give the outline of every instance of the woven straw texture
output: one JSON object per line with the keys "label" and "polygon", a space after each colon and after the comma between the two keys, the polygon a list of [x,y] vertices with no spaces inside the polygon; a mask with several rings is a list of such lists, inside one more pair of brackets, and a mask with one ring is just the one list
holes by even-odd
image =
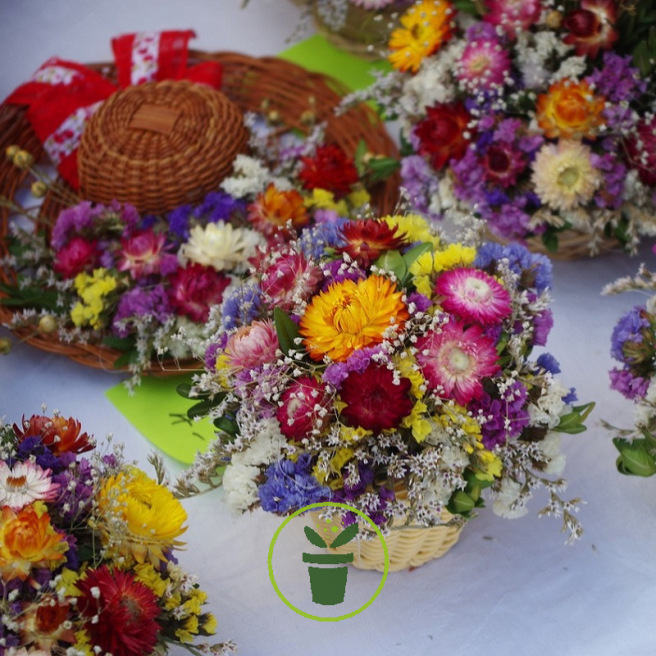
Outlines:
{"label": "woven straw texture", "polygon": [[[334,109],[348,89],[336,80],[318,73],[311,73],[292,63],[273,57],[255,58],[237,53],[190,51],[189,65],[206,61],[219,61],[223,67],[222,92],[243,111],[260,111],[266,106],[268,112],[276,112],[285,126],[307,133],[306,113],[312,112],[318,121],[326,123],[326,140],[339,144],[348,154],[354,154],[360,140],[366,141],[369,152],[379,156],[398,157],[398,150],[374,111],[366,105],[360,105],[339,116],[335,116]],[[40,334],[34,328],[26,327],[15,331],[16,337],[43,351],[61,354],[87,366],[111,371],[121,352],[96,344],[64,344],[53,334]],[[25,117],[25,108],[2,104],[0,108],[0,149],[3,154],[7,146],[16,144],[31,153],[37,161],[44,161],[44,153],[39,141]],[[0,157],[0,195],[11,200],[23,198],[29,185],[26,172],[16,168],[5,157]],[[379,183],[369,189],[374,207],[382,214],[393,213],[398,200],[399,176],[395,174],[383,182]],[[66,205],[50,193],[44,200],[34,229],[49,231],[60,210]],[[9,210],[0,206],[0,255],[7,255],[5,236],[9,229]],[[166,375],[180,373],[178,362],[153,362],[147,373]],[[102,63],[89,65],[113,81],[116,73],[113,64]],[[15,271],[0,269],[0,281],[10,285],[15,284]],[[0,304],[0,323],[10,322],[12,309]]]}
{"label": "woven straw texture", "polygon": [[183,204],[198,202],[230,173],[235,156],[246,151],[249,134],[243,123],[243,112],[220,91],[186,81],[165,81],[130,87],[112,95],[91,118],[84,130],[78,154],[80,193],[86,199],[107,204],[114,199],[132,204],[142,213],[163,213]]}
{"label": "woven straw texture", "polygon": [[[415,568],[446,554],[458,540],[464,524],[458,521],[434,527],[401,526],[392,528],[385,538],[389,556],[389,571],[398,571]],[[353,565],[358,569],[385,571],[385,558],[381,541],[376,538],[372,540],[358,540],[332,550],[337,553],[354,553]],[[317,511],[311,515],[320,535],[330,534],[330,527],[334,525],[324,521]],[[453,518],[445,512],[445,522]]]}

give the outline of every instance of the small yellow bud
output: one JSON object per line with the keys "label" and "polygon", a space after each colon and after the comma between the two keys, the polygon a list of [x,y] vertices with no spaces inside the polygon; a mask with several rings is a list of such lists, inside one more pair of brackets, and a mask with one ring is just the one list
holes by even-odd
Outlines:
{"label": "small yellow bud", "polygon": [[35,181],[31,186],[31,193],[37,198],[44,197],[48,189],[47,185],[42,181]]}
{"label": "small yellow bud", "polygon": [[311,110],[307,110],[302,113],[300,119],[301,123],[307,125],[312,125],[316,122],[317,118],[315,112]]}
{"label": "small yellow bud", "polygon": [[45,315],[39,320],[38,329],[40,333],[45,334],[50,334],[54,332],[57,328],[56,322],[53,316],[49,315]]}
{"label": "small yellow bud", "polygon": [[279,111],[275,110],[268,111],[267,118],[270,124],[279,124],[281,121],[281,116]]}
{"label": "small yellow bud", "polygon": [[5,151],[5,152],[7,159],[13,160],[16,154],[19,152],[20,148],[18,145],[14,144],[9,146],[8,146]]}
{"label": "small yellow bud", "polygon": [[8,354],[11,350],[11,343],[9,339],[5,338],[0,338],[0,354],[4,355]]}
{"label": "small yellow bud", "polygon": [[546,22],[547,26],[551,29],[557,29],[561,26],[563,19],[563,14],[556,10],[550,10],[546,17]]}
{"label": "small yellow bud", "polygon": [[25,169],[30,167],[34,160],[33,156],[27,151],[23,150],[19,150],[13,157],[13,161],[14,165],[20,169]]}

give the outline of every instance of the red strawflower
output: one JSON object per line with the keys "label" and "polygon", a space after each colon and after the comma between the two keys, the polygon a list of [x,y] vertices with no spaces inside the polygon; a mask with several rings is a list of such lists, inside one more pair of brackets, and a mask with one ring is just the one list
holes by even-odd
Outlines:
{"label": "red strawflower", "polygon": [[617,19],[617,14],[614,0],[582,0],[579,8],[569,13],[563,21],[563,27],[569,32],[563,39],[564,43],[574,46],[576,55],[595,58],[600,49],[610,49],[620,36],[614,26]]}
{"label": "red strawflower", "polygon": [[121,240],[121,256],[117,267],[119,271],[129,271],[133,279],[137,279],[143,276],[161,273],[161,267],[167,255],[164,251],[166,240],[166,234],[157,234],[151,229],[136,231],[128,237]]}
{"label": "red strawflower", "polygon": [[349,425],[366,429],[379,433],[383,430],[397,428],[403,418],[411,414],[413,403],[409,395],[411,384],[409,379],[395,376],[394,372],[382,365],[371,364],[361,373],[356,371],[349,373],[342,383],[340,389],[340,396],[345,405],[340,413]]}
{"label": "red strawflower", "polygon": [[299,173],[299,178],[302,182],[305,189],[311,190],[316,188],[330,191],[338,199],[350,193],[353,185],[359,181],[359,176],[353,160],[336,144],[328,144],[317,147],[314,157],[301,157],[302,168]]}
{"label": "red strawflower", "polygon": [[366,267],[378,258],[382,252],[399,249],[407,243],[405,239],[397,234],[397,226],[392,227],[384,221],[372,219],[359,220],[347,222],[341,229],[341,234],[347,244],[337,249],[339,253],[346,253],[354,260]]}
{"label": "red strawflower", "polygon": [[22,604],[23,617],[21,629],[21,644],[35,647],[50,653],[53,647],[57,647],[60,641],[70,643],[75,642],[75,635],[71,628],[69,617],[70,604],[66,602],[59,602],[54,596],[46,595],[41,599],[40,603]]}
{"label": "red strawflower", "polygon": [[85,629],[93,646],[98,646],[106,653],[110,653],[114,656],[143,656],[151,653],[155,647],[161,627],[155,620],[160,612],[155,594],[144,584],[136,580],[131,573],[116,569],[112,570],[105,565],[95,570],[88,571],[85,577],[76,584],[81,594],[78,600],[78,608],[85,621]]}
{"label": "red strawflower", "polygon": [[414,129],[414,135],[420,142],[418,152],[422,155],[429,157],[431,164],[435,170],[442,170],[451,159],[460,160],[464,155],[473,135],[468,127],[470,116],[463,103],[458,102],[446,104],[438,104],[427,109],[427,114],[425,118],[417,123]]}
{"label": "red strawflower", "polygon": [[326,409],[330,404],[330,399],[323,385],[312,376],[302,376],[291,383],[281,396],[280,403],[276,416],[278,420],[282,434],[289,439],[297,441],[309,436],[313,430],[322,430],[326,425],[330,418]]}
{"label": "red strawflower", "polygon": [[630,165],[637,170],[640,180],[646,185],[652,187],[656,187],[656,117],[652,116],[651,119],[642,119],[638,124],[635,131],[631,136],[627,142],[627,151],[629,158]]}
{"label": "red strawflower", "polygon": [[58,456],[65,452],[80,453],[91,450],[93,445],[87,432],[81,433],[81,423],[71,417],[67,419],[59,415],[51,417],[33,415],[29,420],[22,419],[20,427],[14,423],[13,429],[20,442],[29,437],[35,436],[40,437],[42,443],[48,447],[54,454]]}
{"label": "red strawflower", "polygon": [[518,149],[513,148],[512,144],[505,142],[499,142],[488,147],[482,162],[485,169],[485,178],[490,182],[506,188],[516,184],[518,175],[525,170],[527,163],[525,155]]}
{"label": "red strawflower", "polygon": [[171,305],[177,314],[186,316],[195,322],[202,323],[208,320],[210,306],[218,304],[223,300],[223,293],[230,283],[230,278],[221,272],[217,272],[214,268],[201,265],[196,262],[183,268],[178,269],[168,280],[170,285],[168,292]]}
{"label": "red strawflower", "polygon": [[79,236],[75,236],[60,249],[55,254],[53,267],[55,271],[67,279],[72,278],[84,271],[90,271],[95,267],[98,259],[97,245],[97,241],[90,241]]}

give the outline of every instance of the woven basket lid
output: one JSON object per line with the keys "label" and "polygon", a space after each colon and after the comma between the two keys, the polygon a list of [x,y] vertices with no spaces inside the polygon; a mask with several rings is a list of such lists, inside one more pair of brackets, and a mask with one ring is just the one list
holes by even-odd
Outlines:
{"label": "woven basket lid", "polygon": [[131,203],[142,213],[162,213],[182,204],[198,202],[209,191],[214,189],[231,171],[235,157],[246,150],[249,133],[243,123],[243,115],[240,109],[222,93],[208,87],[186,81],[162,81],[127,88],[112,95],[91,118],[82,135],[78,156],[80,191],[83,198],[106,204],[114,199]]}

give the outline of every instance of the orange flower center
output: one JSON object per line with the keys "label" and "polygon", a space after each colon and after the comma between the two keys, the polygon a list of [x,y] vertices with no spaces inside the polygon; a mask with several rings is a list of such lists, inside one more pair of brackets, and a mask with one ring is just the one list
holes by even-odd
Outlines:
{"label": "orange flower center", "polygon": [[25,475],[20,476],[8,476],[6,480],[6,486],[14,489],[12,490],[17,491],[24,492],[27,488],[27,480]]}

